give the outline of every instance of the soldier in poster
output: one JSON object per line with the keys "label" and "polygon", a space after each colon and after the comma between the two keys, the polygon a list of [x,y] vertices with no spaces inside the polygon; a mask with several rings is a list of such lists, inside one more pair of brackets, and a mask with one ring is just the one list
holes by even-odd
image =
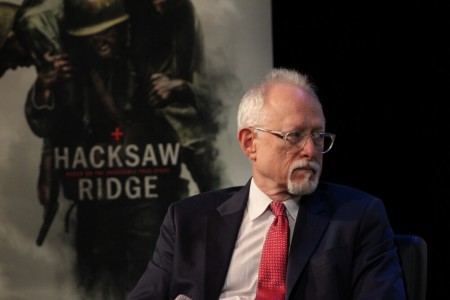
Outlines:
{"label": "soldier in poster", "polygon": [[14,25],[20,6],[16,4],[7,2],[0,2],[0,79],[8,69],[15,69],[18,67],[27,66],[31,66],[33,62],[31,55],[27,50],[22,40],[18,37],[17,33],[14,29]]}
{"label": "soldier in poster", "polygon": [[[59,51],[41,51],[42,68],[38,68],[38,78],[29,93],[26,103],[26,115],[31,131],[44,140],[38,185],[40,202],[48,209],[61,189],[62,195],[72,202],[76,219],[75,236],[78,282],[86,297],[108,299],[123,299],[143,271],[154,246],[159,227],[168,205],[189,193],[188,180],[182,176],[182,165],[187,166],[200,191],[220,186],[220,171],[215,162],[214,136],[217,127],[201,118],[199,95],[205,96],[205,85],[201,85],[195,80],[201,77],[201,69],[192,66],[189,73],[176,69],[184,62],[202,62],[198,58],[173,56],[173,51],[167,48],[169,60],[155,64],[150,50],[146,56],[133,56],[133,37],[139,36],[132,19],[139,17],[129,13],[121,0],[68,0],[64,2],[63,19],[51,35],[60,37]],[[35,29],[47,30],[34,27],[30,17],[23,25],[25,35]],[[67,227],[70,223],[71,208],[67,213]],[[199,44],[187,44],[195,48]]]}
{"label": "soldier in poster", "polygon": [[218,152],[214,145],[219,130],[223,125],[220,120],[223,104],[213,91],[213,80],[207,78],[206,74],[203,33],[201,24],[193,3],[189,0],[153,0],[141,1],[125,0],[125,5],[130,16],[131,30],[131,45],[132,56],[138,66],[137,71],[145,81],[144,85],[148,83],[149,104],[154,107],[159,107],[167,120],[177,132],[180,142],[188,155],[187,166],[198,185],[201,192],[219,187],[223,178],[219,177],[220,165],[217,161]]}

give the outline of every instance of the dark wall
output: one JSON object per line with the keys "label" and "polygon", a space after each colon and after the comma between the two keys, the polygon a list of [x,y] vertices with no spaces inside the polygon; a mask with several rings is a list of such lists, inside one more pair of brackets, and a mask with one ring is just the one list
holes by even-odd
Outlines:
{"label": "dark wall", "polygon": [[450,249],[445,238],[450,237],[449,148],[450,131],[448,123],[450,112],[448,107],[450,80],[449,72],[450,50],[447,41],[450,37],[449,4],[432,1],[407,1],[373,2],[361,1],[358,6],[326,1],[294,1],[272,0],[274,66],[294,68],[310,75],[317,87],[327,118],[327,130],[337,134],[335,148],[325,156],[323,179],[351,185],[372,193],[384,201],[396,233],[413,233],[424,237],[428,245],[428,299],[440,299],[446,290],[446,279],[450,265]]}

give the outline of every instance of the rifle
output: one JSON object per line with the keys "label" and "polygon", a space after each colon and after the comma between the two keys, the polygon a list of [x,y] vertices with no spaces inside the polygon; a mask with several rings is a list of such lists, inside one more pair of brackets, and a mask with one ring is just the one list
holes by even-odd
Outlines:
{"label": "rifle", "polygon": [[58,210],[59,206],[59,204],[56,196],[56,200],[51,202],[48,207],[48,209],[44,219],[44,221],[40,229],[38,236],[36,240],[36,244],[40,247],[43,243],[56,214]]}
{"label": "rifle", "polygon": [[[40,171],[38,182],[39,197],[41,203],[47,203],[45,206],[46,210],[44,216],[44,220],[35,243],[39,246],[42,245],[46,237],[50,227],[55,217],[59,207],[58,197],[59,195],[59,182],[52,163],[53,156],[44,150],[41,160]],[[48,200],[46,199],[48,196]]]}

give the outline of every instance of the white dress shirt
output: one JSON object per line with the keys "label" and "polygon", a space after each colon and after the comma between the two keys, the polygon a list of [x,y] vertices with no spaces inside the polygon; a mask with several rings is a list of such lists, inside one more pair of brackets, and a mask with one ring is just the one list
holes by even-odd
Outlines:
{"label": "white dress shirt", "polygon": [[[235,246],[223,289],[219,299],[226,300],[251,300],[255,299],[256,294],[258,271],[264,240],[267,232],[274,218],[274,216],[268,207],[272,200],[258,188],[252,178],[250,189],[248,202]],[[284,201],[289,222],[290,232],[290,240],[292,239],[295,222],[299,209],[299,197],[297,198]]]}

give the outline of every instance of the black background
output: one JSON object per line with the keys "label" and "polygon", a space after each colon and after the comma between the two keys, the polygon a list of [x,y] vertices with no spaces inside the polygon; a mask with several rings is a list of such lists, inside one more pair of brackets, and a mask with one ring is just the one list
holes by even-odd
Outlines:
{"label": "black background", "polygon": [[327,119],[327,130],[337,134],[335,146],[331,152],[325,155],[323,179],[350,185],[367,191],[381,198],[384,202],[396,233],[415,234],[421,235],[428,243],[428,278],[427,299],[445,299],[450,263],[450,250],[447,240],[450,236],[449,149],[449,93],[450,13],[448,1],[361,1],[357,4],[343,3],[339,1],[294,1],[272,0],[272,13],[274,66],[292,68],[308,74],[317,87]]}

